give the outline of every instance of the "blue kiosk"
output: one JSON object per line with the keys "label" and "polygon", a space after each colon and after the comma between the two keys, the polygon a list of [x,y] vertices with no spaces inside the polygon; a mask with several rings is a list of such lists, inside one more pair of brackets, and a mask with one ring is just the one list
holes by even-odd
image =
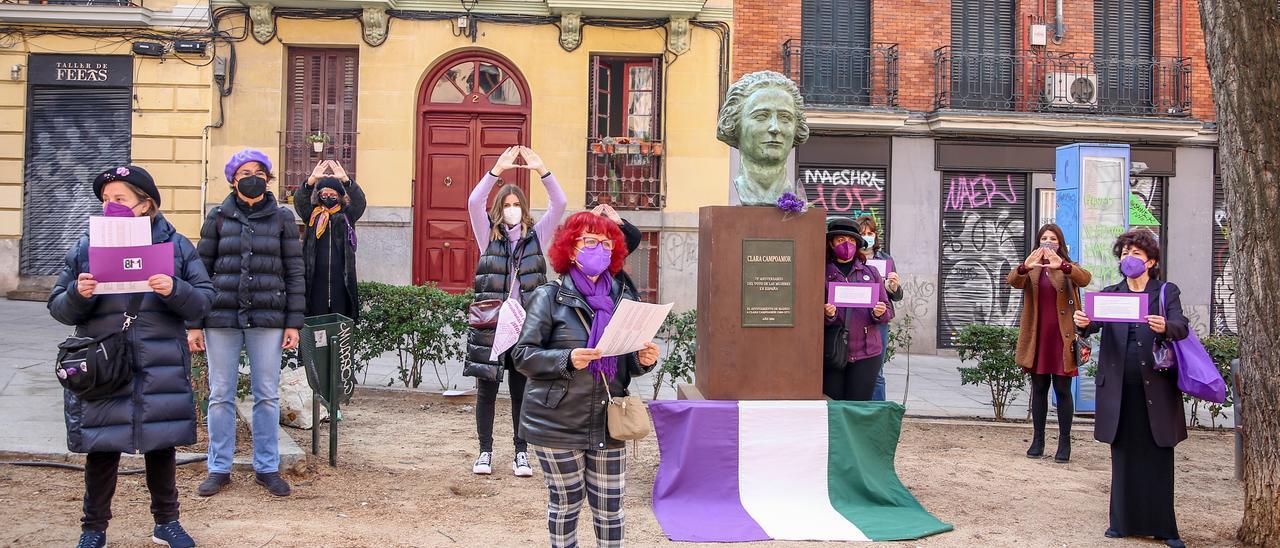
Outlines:
{"label": "blue kiosk", "polygon": [[[1111,250],[1116,237],[1128,229],[1130,185],[1130,146],[1123,144],[1074,144],[1057,148],[1055,177],[1056,197],[1056,221],[1063,231],[1073,259],[1092,274],[1092,282],[1084,291],[1095,291],[1121,280]],[[1072,384],[1076,413],[1093,413],[1096,408],[1095,385],[1082,369]],[[1094,356],[1098,355],[1098,341],[1094,338]]]}

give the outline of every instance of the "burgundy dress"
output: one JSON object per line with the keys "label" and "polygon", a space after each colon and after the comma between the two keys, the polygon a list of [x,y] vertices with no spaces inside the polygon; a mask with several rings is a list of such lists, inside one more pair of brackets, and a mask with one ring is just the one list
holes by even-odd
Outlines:
{"label": "burgundy dress", "polygon": [[[1057,304],[1057,289],[1051,282],[1048,267],[1042,267],[1040,271],[1037,290],[1038,299],[1036,360],[1032,373],[1039,374],[1049,374],[1061,376],[1076,376],[1077,372],[1068,373],[1064,372],[1063,337],[1060,331]],[[1063,270],[1064,275],[1069,275],[1070,270]]]}

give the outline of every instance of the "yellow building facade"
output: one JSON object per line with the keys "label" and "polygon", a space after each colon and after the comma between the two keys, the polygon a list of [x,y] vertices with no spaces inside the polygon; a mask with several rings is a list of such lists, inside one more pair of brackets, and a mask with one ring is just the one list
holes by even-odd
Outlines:
{"label": "yellow building facade", "polygon": [[[572,0],[477,2],[458,2],[333,1],[250,4],[214,2],[209,8],[208,53],[185,61],[136,55],[130,159],[152,171],[165,195],[163,209],[183,233],[195,239],[202,208],[220,202],[229,190],[222,170],[228,156],[247,146],[265,151],[277,166],[274,190],[283,203],[319,160],[338,160],[366,191],[370,208],[358,225],[360,278],[397,283],[434,282],[453,289],[468,285],[477,254],[465,221],[465,196],[504,146],[521,143],[538,151],[567,194],[569,212],[609,202],[646,235],[628,267],[650,299],[694,304],[697,207],[727,202],[728,148],[714,139],[718,105],[726,81],[730,2],[672,1],[609,3]],[[5,271],[19,270],[22,252],[24,155],[30,136],[24,122],[30,87],[21,81],[0,81],[0,257]],[[23,63],[34,51],[85,51],[92,41],[95,53],[129,53],[129,41],[102,46],[103,39],[49,35],[22,41],[24,45],[0,49],[0,67]],[[535,176],[523,182],[535,210],[546,208],[546,194]]]}

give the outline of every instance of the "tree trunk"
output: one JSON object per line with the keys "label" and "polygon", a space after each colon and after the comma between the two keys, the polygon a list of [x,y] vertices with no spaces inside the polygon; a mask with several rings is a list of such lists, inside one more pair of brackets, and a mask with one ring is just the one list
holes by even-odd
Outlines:
{"label": "tree trunk", "polygon": [[1275,214],[1280,202],[1280,7],[1275,0],[1201,0],[1200,7],[1208,61],[1216,103],[1219,132],[1219,161],[1230,222],[1230,242],[1240,340],[1241,415],[1243,426],[1245,510],[1238,536],[1245,543],[1266,546],[1280,546],[1280,344],[1280,322],[1276,321],[1274,293],[1280,285],[1280,254],[1276,253],[1280,235],[1280,215]]}

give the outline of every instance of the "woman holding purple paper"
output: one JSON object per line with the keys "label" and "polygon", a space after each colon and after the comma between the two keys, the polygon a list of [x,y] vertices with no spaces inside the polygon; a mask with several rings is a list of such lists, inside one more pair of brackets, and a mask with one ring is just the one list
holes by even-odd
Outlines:
{"label": "woman holding purple paper", "polygon": [[[824,307],[826,325],[843,324],[848,331],[847,362],[843,367],[823,367],[823,393],[832,400],[867,401],[872,399],[881,366],[884,345],[879,325],[889,321],[895,314],[882,289],[876,298],[876,304],[870,308],[839,307],[836,303],[827,302]],[[883,280],[876,269],[868,265],[862,251],[869,246],[858,223],[846,218],[837,218],[830,221],[827,228],[827,249],[826,282],[831,283],[869,283],[883,289]]]}
{"label": "woman holding purple paper", "polygon": [[1059,428],[1058,447],[1053,460],[1059,463],[1069,462],[1071,449],[1070,438],[1074,409],[1071,387],[1072,378],[1077,376],[1078,363],[1073,352],[1073,342],[1076,338],[1070,315],[1080,309],[1078,289],[1088,285],[1093,276],[1081,266],[1073,263],[1061,228],[1051,223],[1041,227],[1037,234],[1038,247],[1017,267],[1008,273],[1007,279],[1010,286],[1023,291],[1023,305],[1015,361],[1032,379],[1031,407],[1034,431],[1031,445],[1026,453],[1029,458],[1043,457],[1048,406],[1048,391],[1052,384],[1057,400],[1057,413]]}
{"label": "woman holding purple paper", "polygon": [[[883,239],[878,222],[874,216],[864,215],[857,219],[862,238],[868,246],[861,251],[864,259],[884,261],[887,273],[884,277],[884,286],[890,302],[900,302],[904,296],[899,275],[896,271],[892,271],[893,259],[883,248]],[[881,353],[881,362],[872,397],[873,401],[884,401],[886,397],[886,382],[883,374],[884,362],[889,346],[889,322],[883,322],[879,326],[882,342],[882,347],[887,351]]]}
{"label": "woman holding purple paper", "polygon": [[1109,526],[1104,535],[1111,538],[1138,536],[1153,537],[1174,548],[1186,546],[1179,538],[1174,507],[1174,446],[1187,437],[1182,397],[1175,369],[1156,371],[1153,350],[1162,343],[1187,338],[1189,327],[1180,305],[1180,292],[1175,284],[1154,280],[1159,276],[1160,246],[1148,229],[1133,229],[1121,235],[1112,248],[1126,281],[1102,289],[1104,293],[1146,294],[1150,312],[1142,322],[1097,322],[1081,311],[1074,312],[1074,323],[1084,335],[1102,332],[1101,348],[1097,378],[1095,439],[1111,445],[1112,473]]}
{"label": "woman holding purple paper", "polygon": [[622,269],[627,254],[623,234],[615,222],[587,211],[570,216],[558,230],[548,253],[553,269],[561,275],[560,281],[541,286],[532,294],[520,339],[510,353],[517,370],[529,379],[518,431],[532,445],[549,491],[548,522],[551,547],[577,546],[576,526],[584,497],[591,506],[598,546],[622,546],[623,535],[623,502],[625,491],[626,452],[624,443],[609,436],[606,410],[610,396],[626,396],[632,377],[647,373],[657,364],[659,348],[650,341],[638,353],[606,358],[595,348],[621,299],[637,300],[636,294],[614,276]]}

